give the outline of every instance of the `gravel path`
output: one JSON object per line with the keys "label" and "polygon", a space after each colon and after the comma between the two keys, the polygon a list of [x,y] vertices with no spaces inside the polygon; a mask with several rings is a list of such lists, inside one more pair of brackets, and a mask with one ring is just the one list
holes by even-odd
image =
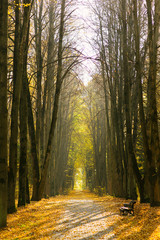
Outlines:
{"label": "gravel path", "polygon": [[89,199],[86,199],[80,195],[79,195],[78,199],[70,199],[65,202],[61,203],[65,205],[65,209],[64,213],[61,217],[57,223],[57,226],[54,233],[53,238],[54,239],[88,240],[91,239],[107,239],[105,240],[117,239],[114,234],[113,231],[113,223],[115,220],[115,215],[108,211],[105,211],[104,208],[93,200]]}

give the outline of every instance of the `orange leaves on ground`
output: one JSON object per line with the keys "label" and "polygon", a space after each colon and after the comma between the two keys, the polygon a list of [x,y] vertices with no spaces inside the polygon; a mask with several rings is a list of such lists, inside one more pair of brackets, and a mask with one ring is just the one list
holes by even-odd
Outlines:
{"label": "orange leaves on ground", "polygon": [[[113,228],[114,228],[114,232],[117,238],[116,239],[122,240],[126,239],[130,240],[135,239],[140,240],[138,239],[145,240],[160,240],[160,207],[155,207],[151,208],[149,204],[140,204],[138,201],[135,205],[135,214],[134,216],[130,215],[126,216],[119,216],[115,222]],[[130,201],[128,199],[128,201],[117,198],[113,198],[109,196],[106,197],[101,197],[103,198],[99,199],[101,204],[106,208],[106,212],[109,208],[112,213],[116,213],[119,209],[125,203]]]}
{"label": "orange leaves on ground", "polygon": [[8,215],[7,227],[1,230],[0,231],[0,239],[10,240],[11,239],[15,239],[13,240],[20,239],[49,239],[49,236],[53,234],[52,233],[54,230],[56,220],[60,215],[63,209],[63,203],[60,204],[61,198],[56,199],[58,198],[54,197],[56,198],[44,199],[38,202],[33,202],[25,207],[20,207],[16,213]]}
{"label": "orange leaves on ground", "polygon": [[[0,230],[0,239],[5,240],[28,239],[60,239],[70,239],[66,237],[68,233],[72,234],[72,240],[76,234],[77,228],[82,233],[82,237],[88,232],[90,233],[90,237],[86,239],[105,239],[105,236],[109,237],[113,235],[113,239],[125,240],[126,239],[130,240],[134,239],[139,240],[160,240],[160,208],[158,207],[151,208],[148,204],[141,204],[137,202],[135,205],[135,215],[120,216],[119,209],[124,203],[129,201],[109,196],[98,197],[88,192],[75,193],[73,192],[68,196],[59,196],[48,199],[44,199],[38,202],[33,202],[25,207],[18,208],[18,212],[10,215],[8,215],[8,224],[6,228]],[[95,209],[89,212],[86,206],[78,217],[74,212],[69,206],[73,206],[78,207],[78,201],[85,207],[85,200],[90,200],[95,202]],[[68,206],[68,208],[75,218],[68,222],[64,218],[68,212],[65,212]],[[98,211],[100,215],[102,207],[102,216],[96,215]],[[93,226],[95,223],[94,229],[93,231]],[[65,226],[67,226],[65,230]]]}

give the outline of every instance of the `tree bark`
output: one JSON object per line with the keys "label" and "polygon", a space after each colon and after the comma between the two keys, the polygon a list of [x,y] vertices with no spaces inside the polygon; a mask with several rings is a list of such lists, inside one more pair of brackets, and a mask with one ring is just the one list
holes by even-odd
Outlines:
{"label": "tree bark", "polygon": [[149,51],[149,72],[148,76],[147,99],[147,108],[148,112],[147,119],[147,132],[149,144],[149,152],[148,161],[149,171],[150,193],[150,202],[151,206],[160,205],[160,148],[158,128],[157,102],[156,97],[156,89],[157,67],[157,54],[159,34],[160,22],[160,1],[158,0],[153,1],[154,5],[154,15],[152,7],[153,8],[151,0],[146,0],[147,5],[148,25],[148,29]]}
{"label": "tree bark", "polygon": [[[107,59],[105,51],[105,44],[103,35],[102,22],[100,16],[99,19],[100,24],[101,46],[101,60],[102,74],[104,91],[105,99],[105,106],[107,118],[107,131],[108,137],[107,137],[109,144],[110,149],[109,151],[112,156],[112,164],[111,164],[114,169],[109,170],[114,172],[109,174],[111,179],[110,179],[113,185],[114,185],[113,189],[115,189],[115,195],[120,197],[124,196],[123,185],[123,166],[122,161],[126,161],[123,158],[123,152],[121,152],[122,148],[120,146],[124,142],[120,143],[121,125],[122,124],[119,124],[121,116],[118,116],[118,111],[117,102],[116,98],[119,99],[119,95],[117,95],[117,91],[118,83],[117,69],[115,67],[114,71],[112,66],[117,65],[118,60],[117,47],[118,41],[117,39],[113,40],[115,41],[115,46],[112,46],[113,42],[111,38],[112,31],[111,28],[112,24],[114,24],[112,21],[113,16],[109,18],[108,28],[109,40],[108,46],[109,44],[109,62],[107,65]],[[107,93],[107,88],[109,89],[110,97],[111,110],[111,114],[110,121],[109,120],[108,105],[109,107]],[[114,63],[112,57],[115,54],[116,61]],[[108,162],[110,158],[110,156],[109,155],[108,158]],[[113,47],[114,49],[115,47],[115,53],[114,51]],[[116,39],[116,35],[115,33],[115,37]]]}
{"label": "tree bark", "polygon": [[16,16],[15,38],[14,59],[13,81],[13,98],[12,102],[11,119],[11,132],[10,143],[9,162],[8,183],[9,188],[8,189],[8,212],[12,212],[16,211],[15,202],[15,189],[16,185],[17,167],[17,148],[18,128],[18,115],[20,102],[20,98],[22,81],[23,66],[24,54],[24,50],[26,42],[28,29],[29,26],[31,6],[31,0],[25,0],[24,3],[26,4],[30,4],[26,7],[24,7],[23,24],[21,28],[20,27],[20,19],[19,0],[16,0],[15,12]]}
{"label": "tree bark", "polygon": [[124,81],[124,99],[126,118],[126,139],[128,155],[132,164],[133,171],[136,182],[139,190],[140,196],[141,201],[144,201],[144,182],[139,171],[135,155],[133,147],[132,137],[131,128],[131,122],[130,103],[130,89],[129,78],[128,59],[128,55],[127,48],[128,50],[127,41],[127,28],[126,9],[126,0],[122,0],[122,9],[123,37],[123,61]]}
{"label": "tree bark", "polygon": [[7,37],[8,25],[8,0],[1,0],[0,3],[0,228],[6,226],[7,216],[7,133],[8,135],[7,128],[7,43],[8,35]]}
{"label": "tree bark", "polygon": [[28,117],[27,106],[27,85],[26,81],[27,75],[27,60],[29,33],[29,28],[28,26],[28,31],[25,49],[24,50],[25,53],[24,58],[23,71],[22,82],[22,86],[20,104],[20,156],[19,175],[19,193],[18,206],[25,206],[26,202],[26,189],[27,169],[27,121]]}
{"label": "tree bark", "polygon": [[56,88],[54,101],[54,105],[52,115],[52,119],[51,126],[49,134],[48,142],[45,157],[44,164],[42,170],[41,178],[39,186],[38,194],[39,200],[40,198],[41,200],[44,189],[47,173],[51,151],[51,147],[53,140],[56,124],[57,119],[58,107],[60,93],[61,89],[62,81],[62,53],[63,47],[62,49],[64,30],[64,25],[65,7],[65,0],[62,0],[61,5],[61,16],[59,34],[58,55],[58,62],[57,73]]}
{"label": "tree bark", "polygon": [[27,95],[28,113],[28,122],[29,132],[31,144],[31,152],[33,164],[33,190],[32,199],[33,201],[37,201],[38,199],[38,195],[39,177],[39,161],[37,153],[36,138],[34,124],[34,122],[32,108],[31,100],[29,88],[28,80],[26,77],[27,91]]}
{"label": "tree bark", "polygon": [[[148,142],[147,132],[145,115],[144,112],[143,100],[142,83],[142,59],[140,55],[140,32],[137,14],[137,0],[134,0],[134,21],[135,39],[136,59],[136,63],[135,67],[137,74],[136,79],[137,77],[138,90],[138,94],[139,110],[139,114],[141,127],[143,140],[144,153],[145,157],[145,165],[144,163],[145,173],[144,179],[145,183],[143,184],[147,183],[149,178],[148,171],[147,167],[150,156],[150,152]],[[148,191],[143,194],[145,194],[144,198],[147,198],[148,192]]]}
{"label": "tree bark", "polygon": [[41,97],[42,85],[41,87],[42,81],[42,69],[43,71],[42,64],[43,61],[42,56],[42,52],[41,48],[42,48],[41,44],[42,26],[42,14],[43,4],[43,0],[40,1],[39,12],[39,16],[37,16],[38,14],[38,5],[36,0],[35,4],[34,19],[35,30],[36,56],[37,74],[37,88],[36,109],[36,137],[37,155],[39,160],[40,158],[40,142],[41,136],[40,138],[41,130]]}
{"label": "tree bark", "polygon": [[26,90],[24,86],[22,86],[22,93],[20,103],[20,156],[19,175],[19,193],[18,206],[25,206],[26,202],[26,177],[27,151],[27,110],[27,104],[26,99],[27,101],[26,94]]}
{"label": "tree bark", "polygon": [[14,51],[14,55],[13,76],[13,97],[12,101],[11,120],[11,127],[10,148],[9,162],[8,183],[8,213],[16,211],[15,202],[15,187],[16,183],[17,163],[17,147],[18,127],[18,112],[20,97],[20,92],[21,81],[20,77],[18,75],[22,69],[22,64],[20,68],[20,64],[18,60],[19,47],[20,41],[20,31],[19,10],[19,0],[16,0],[15,15],[15,30]]}

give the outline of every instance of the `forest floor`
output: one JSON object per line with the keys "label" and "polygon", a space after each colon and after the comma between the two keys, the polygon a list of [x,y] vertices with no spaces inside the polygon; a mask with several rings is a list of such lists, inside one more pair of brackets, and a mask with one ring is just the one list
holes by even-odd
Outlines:
{"label": "forest floor", "polygon": [[110,240],[113,239],[125,240],[123,239],[150,240],[160,240],[160,207],[150,208],[149,204],[141,204],[137,202],[135,205],[135,216],[120,216],[119,209],[126,200],[116,198],[109,196],[99,197],[86,191],[84,192],[73,192],[66,196],[59,196],[47,199],[43,199],[38,202],[33,202],[25,207],[20,207],[16,213],[8,215],[7,227],[0,230],[0,239],[10,240],[23,239],[23,240],[30,239],[64,239],[79,240],[102,239]]}

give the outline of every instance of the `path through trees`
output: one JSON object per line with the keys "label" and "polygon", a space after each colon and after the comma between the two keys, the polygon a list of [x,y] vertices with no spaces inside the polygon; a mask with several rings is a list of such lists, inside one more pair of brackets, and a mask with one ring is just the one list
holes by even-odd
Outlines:
{"label": "path through trees", "polygon": [[147,204],[142,204],[136,203],[135,208],[135,216],[120,216],[119,212],[119,208],[126,201],[108,196],[103,197],[99,197],[86,191],[84,192],[79,192],[72,192],[67,196],[59,196],[48,199],[43,199],[37,203],[33,202],[25,207],[20,207],[17,213],[11,214],[8,217],[8,226],[0,231],[0,239],[4,240],[9,239],[53,239],[57,240],[62,239],[88,240],[93,239],[117,239],[121,240],[128,239],[156,240],[160,239],[160,210],[156,207],[152,208]]}
{"label": "path through trees", "polygon": [[[32,200],[36,201],[61,194],[66,194],[75,188],[87,189],[100,195],[106,194],[127,199],[136,199],[142,203],[146,202],[153,206],[160,206],[160,52],[160,0],[154,0],[57,0],[17,0],[13,1],[2,0],[0,4],[0,162],[0,227],[7,225],[7,213],[16,212],[17,207],[24,206]],[[84,74],[85,69],[89,69],[88,74]]]}

